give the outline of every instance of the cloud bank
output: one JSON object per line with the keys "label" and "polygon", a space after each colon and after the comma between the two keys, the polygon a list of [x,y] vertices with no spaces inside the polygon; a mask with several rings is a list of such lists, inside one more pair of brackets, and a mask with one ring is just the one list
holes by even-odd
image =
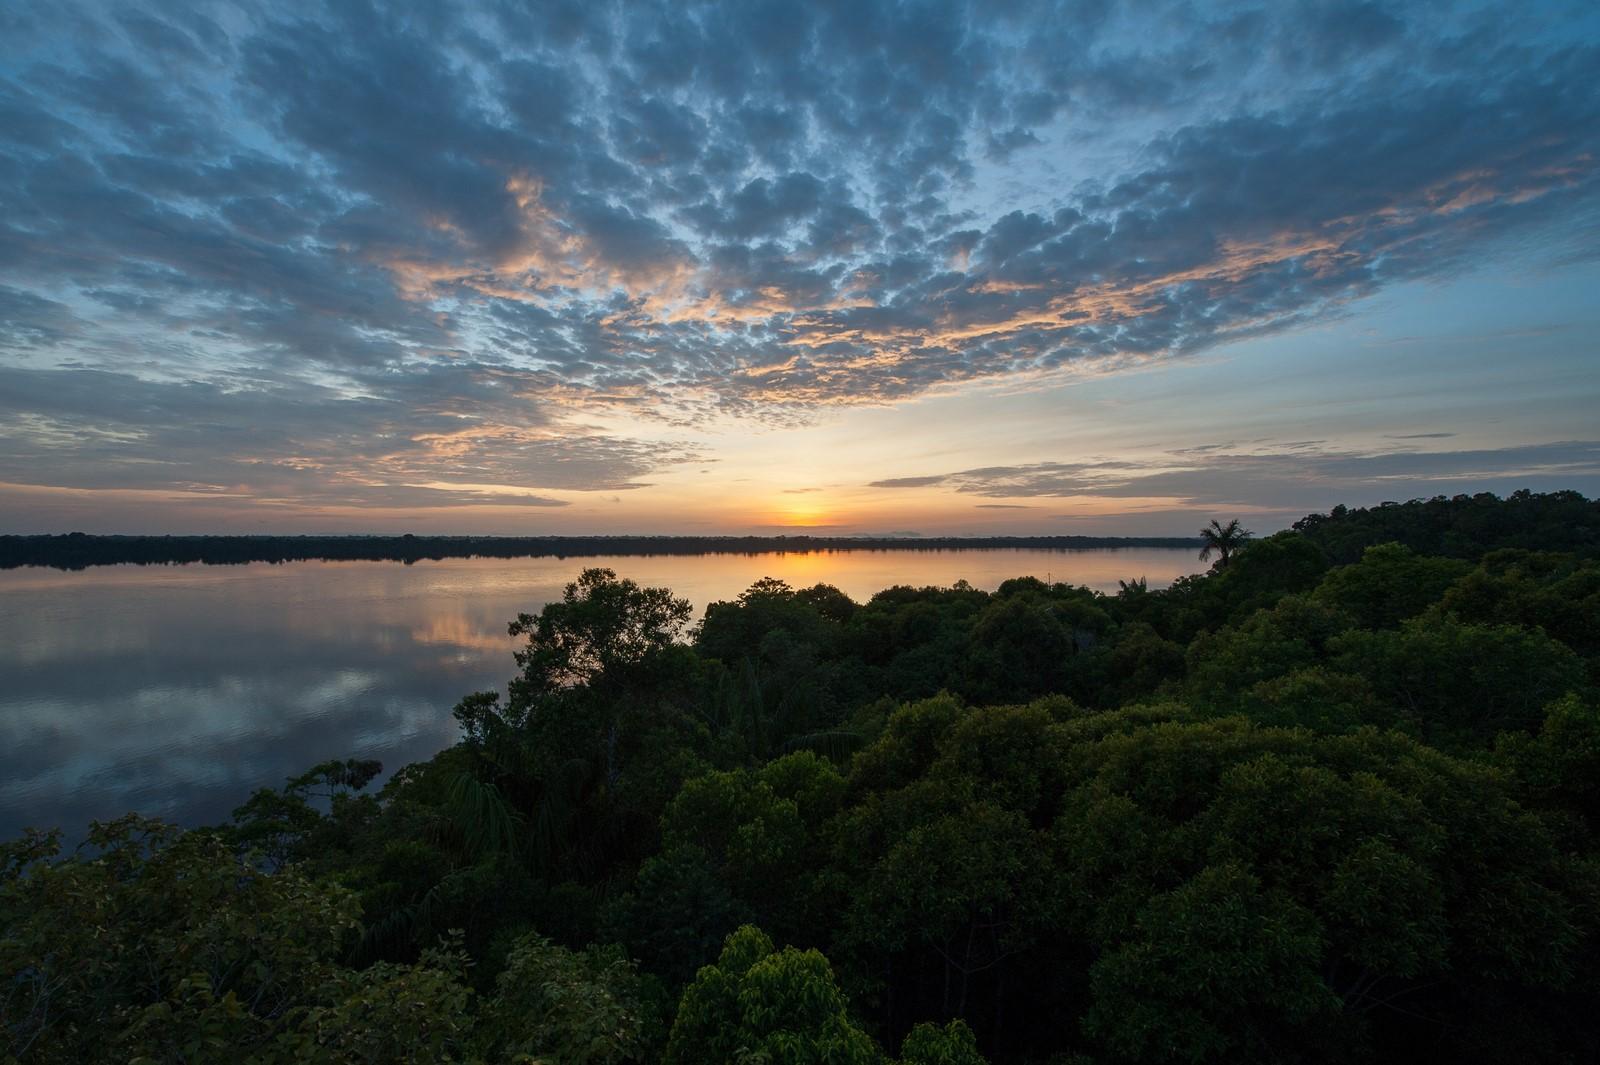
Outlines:
{"label": "cloud bank", "polygon": [[[1355,4],[883,3],[485,3],[468,10],[360,3],[15,5],[0,17],[0,481],[84,488],[175,488],[348,505],[559,504],[561,492],[625,490],[694,455],[696,428],[726,418],[780,419],[840,405],[893,402],[950,386],[1168,359],[1321,319],[1395,282],[1448,276],[1497,247],[1558,246],[1600,211],[1600,51],[1593,13],[1550,5]],[[656,424],[633,438],[596,425],[630,416]]]}
{"label": "cloud bank", "polygon": [[[1158,500],[1165,506],[1303,511],[1327,508],[1331,500],[1383,498],[1395,501],[1503,486],[1552,490],[1578,487],[1592,494],[1600,489],[1600,441],[1571,441],[1499,448],[1431,451],[1414,448],[1360,451],[1332,446],[1323,441],[1204,445],[1137,460],[1048,461],[879,480],[868,486],[883,489],[941,488],[984,498],[1038,500],[1096,498]],[[1423,438],[1450,434],[1415,434]]]}

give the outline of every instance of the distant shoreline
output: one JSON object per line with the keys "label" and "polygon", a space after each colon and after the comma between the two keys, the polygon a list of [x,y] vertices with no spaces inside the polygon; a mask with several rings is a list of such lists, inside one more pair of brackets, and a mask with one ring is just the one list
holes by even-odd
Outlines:
{"label": "distant shoreline", "polygon": [[161,565],[195,563],[219,565],[301,561],[394,561],[406,563],[449,558],[569,557],[811,553],[838,551],[903,551],[1023,549],[1061,551],[1147,548],[1198,549],[1200,538],[1183,537],[1008,536],[956,537],[698,536],[313,536],[239,535],[191,536],[97,535],[76,533],[59,535],[0,535],[0,570],[30,566],[72,570],[116,564]]}

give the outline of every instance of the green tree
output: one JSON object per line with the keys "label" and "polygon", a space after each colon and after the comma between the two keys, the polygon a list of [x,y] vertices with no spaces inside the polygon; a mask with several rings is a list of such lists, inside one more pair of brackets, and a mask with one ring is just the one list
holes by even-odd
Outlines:
{"label": "green tree", "polygon": [[1573,693],[1552,702],[1536,735],[1511,731],[1498,737],[1495,750],[1496,760],[1510,771],[1510,778],[1530,805],[1558,814],[1561,819],[1571,819],[1568,828],[1575,838],[1573,847],[1592,854],[1600,840],[1600,706]]}
{"label": "green tree", "polygon": [[827,858],[824,830],[841,805],[846,782],[831,763],[806,750],[785,756],[757,770],[713,772],[688,780],[662,816],[662,851],[644,862],[637,887],[614,906],[613,917],[623,935],[659,972],[683,981],[711,957],[718,942],[741,923],[762,922],[791,938],[803,938],[814,926],[814,877]]}
{"label": "green tree", "polygon": [[1328,642],[1331,668],[1366,679],[1378,699],[1394,709],[1399,721],[1437,745],[1452,748],[1484,746],[1503,730],[1536,731],[1550,701],[1584,686],[1585,672],[1581,660],[1566,647],[1538,630],[1509,625],[1467,625],[1448,615],[1433,611],[1403,623],[1398,630],[1344,632]]}
{"label": "green tree", "polygon": [[527,645],[515,654],[522,672],[515,686],[530,695],[542,695],[582,686],[614,688],[626,682],[629,673],[647,662],[681,637],[693,609],[687,600],[673,597],[667,588],[643,588],[630,579],[619,579],[611,569],[589,568],[565,588],[561,602],[547,604],[537,616],[522,614],[508,626],[511,636],[527,636]]}
{"label": "green tree", "polygon": [[1030,996],[1055,977],[1028,982],[1059,904],[1046,827],[1064,795],[1070,761],[1060,722],[1082,714],[1069,700],[1055,699],[1030,705],[965,710],[947,697],[905,707],[894,714],[882,736],[851,763],[850,803],[840,816],[835,843],[833,892],[844,917],[832,949],[847,967],[849,986],[882,1005],[885,1031],[904,1031],[910,1022],[930,1017],[966,1017],[996,1040],[1011,1040],[1006,1014],[1025,1019],[1031,1009]]}
{"label": "green tree", "polygon": [[763,577],[733,601],[711,603],[695,636],[695,651],[728,667],[707,707],[709,720],[730,760],[758,762],[799,747],[841,750],[854,747],[856,739],[838,728],[847,702],[862,695],[860,670],[840,658],[848,622],[859,608],[837,589],[823,584],[797,592],[781,581]]}
{"label": "green tree", "polygon": [[[526,829],[529,856],[546,880],[598,885],[621,870],[629,871],[653,848],[658,814],[685,778],[703,768],[704,734],[693,708],[702,686],[701,664],[690,648],[680,642],[691,608],[664,588],[644,588],[605,569],[588,569],[536,616],[521,614],[509,629],[528,641],[515,655],[521,671],[510,683],[504,705],[493,692],[471,695],[455,708],[472,758],[467,770],[515,812]],[[478,811],[493,812],[495,803],[476,803]]]}
{"label": "green tree", "polygon": [[1335,671],[1322,665],[1293,670],[1283,675],[1259,681],[1242,694],[1234,705],[1238,710],[1259,724],[1283,727],[1298,727],[1325,733],[1348,732],[1367,725],[1393,726],[1395,713],[1378,698],[1365,678]]}
{"label": "green tree", "polygon": [[1336,607],[1352,617],[1358,627],[1372,629],[1397,627],[1401,621],[1418,614],[1441,598],[1449,587],[1469,570],[1469,564],[1457,560],[1421,556],[1401,544],[1391,543],[1368,547],[1359,562],[1331,570],[1313,593],[1313,598]]}
{"label": "green tree", "polygon": [[536,934],[528,934],[516,941],[497,980],[495,997],[482,1011],[478,1039],[485,1056],[492,1061],[546,1060],[571,1065],[622,1065],[653,1060],[658,1047],[657,1021],[646,1007],[644,988],[631,963],[615,948],[592,946],[581,952],[567,950]]}
{"label": "green tree", "polygon": [[314,1001],[316,990],[335,975],[333,960],[356,925],[357,902],[351,893],[332,884],[312,882],[293,868],[274,874],[238,857],[226,843],[207,833],[182,833],[170,826],[131,816],[90,829],[83,852],[59,859],[58,837],[32,835],[0,848],[0,976],[5,986],[3,1034],[10,1054],[21,1060],[47,1062],[220,1059],[225,1048],[265,1047],[293,1011]]}
{"label": "green tree", "polygon": [[776,952],[770,939],[756,927],[744,926],[729,936],[716,965],[704,967],[683,993],[663,1059],[666,1065],[740,1065],[757,1061],[780,1065],[875,1065],[881,1055],[871,1039],[849,1017],[845,1001],[826,958],[815,950],[800,951],[790,946]]}
{"label": "green tree", "polygon": [[[1096,945],[1085,1031],[1116,1057],[1136,1061],[1217,1061],[1292,1056],[1302,1060],[1391,1060],[1442,1046],[1466,1060],[1495,1060],[1488,1047],[1522,1024],[1557,1031],[1584,976],[1595,931],[1587,883],[1591,863],[1566,852],[1544,822],[1519,805],[1494,769],[1442,755],[1402,736],[1365,730],[1338,737],[1259,727],[1238,720],[1154,723],[1121,714],[1122,728],[1076,746],[1078,780],[1054,826],[1067,922]],[[1549,1057],[1593,1049],[1592,1032]],[[1068,731],[1100,730],[1116,720],[1108,720],[1066,724]],[[1503,1011],[1481,1011],[1490,999],[1504,1004]]]}
{"label": "green tree", "polygon": [[963,656],[966,665],[962,691],[975,702],[984,703],[1027,700],[1049,692],[1062,690],[1069,660],[1077,651],[1072,631],[1045,596],[1033,593],[997,597],[974,621]]}
{"label": "green tree", "polygon": [[1238,519],[1232,519],[1225,525],[1214,518],[1208,525],[1200,530],[1200,535],[1204,542],[1199,558],[1202,562],[1210,560],[1214,553],[1217,557],[1216,567],[1225,569],[1230,563],[1234,554],[1244,545],[1253,534],[1244,528]]}
{"label": "green tree", "polygon": [[1077,674],[1072,690],[1073,696],[1102,707],[1112,708],[1156,693],[1165,685],[1181,682],[1186,669],[1183,645],[1164,638],[1147,622],[1135,621],[1122,626],[1113,639],[1098,649],[1091,659],[1095,668],[1085,679],[1082,673]]}
{"label": "green tree", "polygon": [[1561,554],[1504,549],[1485,556],[1478,567],[1448,590],[1441,603],[1445,610],[1469,622],[1539,627],[1589,661],[1591,683],[1600,683],[1600,561]]}
{"label": "green tree", "polygon": [[380,962],[361,970],[337,969],[319,992],[320,1003],[303,1008],[288,1018],[289,1026],[274,1041],[266,1060],[275,1063],[306,1062],[315,1065],[420,1065],[479,1062],[472,1050],[475,1020],[469,1007],[473,993],[465,980],[468,958],[457,944],[424,952],[421,962],[409,965]]}
{"label": "green tree", "polygon": [[[243,851],[256,851],[276,868],[325,852],[338,842],[334,837],[377,814],[377,802],[356,796],[383,770],[381,761],[347,759],[326,761],[287,781],[282,789],[259,788],[247,802],[233,811],[230,824],[218,833]],[[313,804],[319,800],[328,804],[331,812],[325,817]]]}
{"label": "green tree", "polygon": [[928,1022],[918,1023],[906,1037],[902,1045],[899,1065],[985,1065],[985,1060],[979,1052],[974,1034],[964,1021],[957,1019],[942,1027]]}
{"label": "green tree", "polygon": [[1234,710],[1240,695],[1258,683],[1319,664],[1330,655],[1330,641],[1353,626],[1350,617],[1330,605],[1301,596],[1287,596],[1269,610],[1259,610],[1239,624],[1201,635],[1189,644],[1186,653],[1188,670],[1187,691],[1202,708]]}
{"label": "green tree", "polygon": [[[580,721],[565,729],[560,726],[575,697],[581,697],[594,708],[626,703],[658,689],[669,653],[685,630],[692,609],[687,600],[673,597],[667,588],[644,588],[608,569],[590,567],[564,589],[562,601],[547,603],[537,616],[522,612],[508,627],[511,636],[525,638],[525,645],[513,653],[520,672],[510,683],[505,707],[494,692],[474,693],[457,706],[456,715],[469,742],[483,748],[509,729],[514,734],[538,731],[541,745],[551,748],[550,757],[568,756],[594,741],[592,721]],[[603,726],[602,739],[609,740],[612,734]]]}
{"label": "green tree", "polygon": [[1314,917],[1282,896],[1263,891],[1260,881],[1238,865],[1208,866],[1177,889],[1155,896],[1143,907],[1128,939],[1110,948],[1092,967],[1093,1005],[1084,1018],[1085,1029],[1118,1059],[1136,1061],[1180,1061],[1273,1060],[1275,1044],[1298,1028],[1327,1026],[1338,1014],[1339,1000],[1318,975],[1323,947]]}

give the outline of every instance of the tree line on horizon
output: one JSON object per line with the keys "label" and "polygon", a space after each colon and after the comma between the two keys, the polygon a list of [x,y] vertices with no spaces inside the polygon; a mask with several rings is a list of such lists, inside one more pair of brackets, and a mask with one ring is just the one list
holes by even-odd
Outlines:
{"label": "tree line on horizon", "polygon": [[[470,557],[565,557],[738,554],[856,550],[1187,548],[1203,545],[1205,537],[1013,536],[939,537],[908,536],[673,536],[617,535],[561,536],[328,535],[100,535],[73,532],[62,534],[0,535],[0,569],[37,566],[77,570],[99,565],[232,564],[318,560],[418,561]],[[1293,527],[1316,540],[1333,562],[1354,562],[1350,547],[1394,540],[1424,553],[1461,558],[1478,557],[1490,543],[1586,553],[1600,550],[1600,504],[1574,492],[1535,493],[1523,491],[1501,499],[1490,492],[1384,504],[1369,508],[1335,507],[1330,514],[1305,517]]]}
{"label": "tree line on horizon", "polygon": [[0,535],[0,569],[36,566],[76,571],[99,565],[148,565],[280,563],[295,561],[395,561],[407,564],[451,558],[481,558],[633,556],[798,553],[856,550],[887,551],[1010,549],[1190,548],[1201,541],[1192,537],[1013,536],[938,537],[910,536],[677,536],[627,535],[535,536],[300,535],[96,535],[74,532],[64,534]]}
{"label": "tree line on horizon", "polygon": [[995,589],[890,587],[860,604],[833,588],[762,580],[691,627],[688,602],[599,568],[586,570],[559,601],[510,622],[521,643],[507,689],[468,695],[455,707],[460,742],[375,784],[383,767],[357,758],[334,759],[249,798],[224,825],[183,831],[135,816],[93,828],[86,848],[61,856],[59,833],[31,833],[0,848],[0,1057],[31,1061],[880,1063],[1579,1062],[1600,1059],[1600,653],[1600,560],[1595,505],[1576,493],[1514,493],[1321,513],[1257,540],[1236,523],[1207,527],[1214,567],[1159,591],[1130,576],[1114,595],[1022,576]]}

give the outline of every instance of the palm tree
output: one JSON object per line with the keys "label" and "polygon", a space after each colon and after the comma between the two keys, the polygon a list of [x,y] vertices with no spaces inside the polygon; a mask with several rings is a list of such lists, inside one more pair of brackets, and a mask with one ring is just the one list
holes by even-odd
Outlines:
{"label": "palm tree", "polygon": [[1253,534],[1248,530],[1244,529],[1238,519],[1232,519],[1225,526],[1214,518],[1207,527],[1199,531],[1205,543],[1198,557],[1203,562],[1209,560],[1214,552],[1218,555],[1217,568],[1224,568],[1228,565],[1233,554],[1245,544]]}

